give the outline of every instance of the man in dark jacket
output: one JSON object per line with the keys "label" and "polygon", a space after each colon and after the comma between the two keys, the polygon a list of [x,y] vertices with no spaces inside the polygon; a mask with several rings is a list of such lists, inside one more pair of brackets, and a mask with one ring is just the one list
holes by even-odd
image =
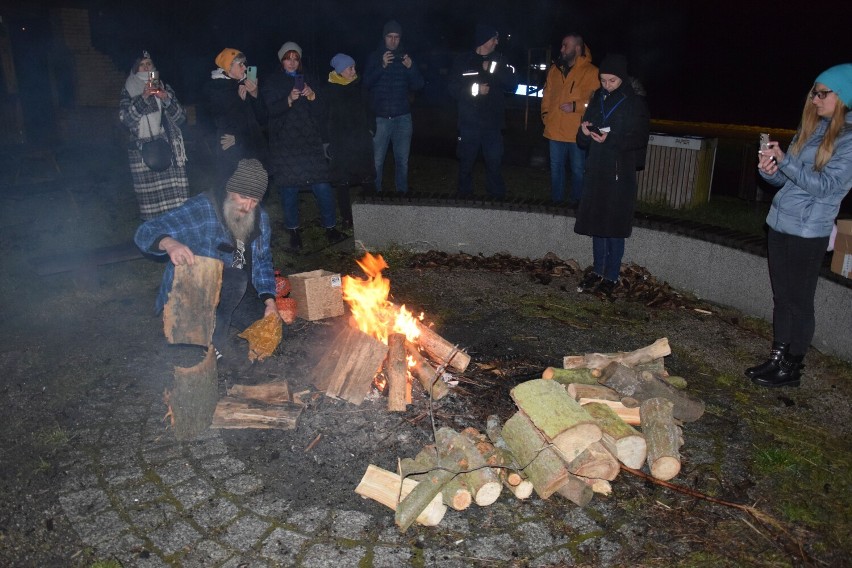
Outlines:
{"label": "man in dark jacket", "polygon": [[369,93],[371,108],[376,117],[376,128],[373,141],[377,191],[381,191],[383,168],[388,146],[392,143],[395,163],[395,183],[397,192],[404,193],[408,191],[408,161],[413,130],[409,99],[409,91],[416,91],[422,88],[424,84],[423,78],[410,56],[400,45],[402,29],[398,22],[391,20],[383,27],[383,43],[380,48],[371,54],[365,63],[363,82]]}
{"label": "man in dark jacket", "polygon": [[505,198],[506,190],[500,170],[504,148],[502,134],[505,118],[505,94],[516,90],[517,84],[513,68],[506,63],[501,55],[495,52],[499,39],[497,30],[491,26],[480,24],[476,27],[475,39],[476,47],[474,51],[463,54],[455,60],[450,76],[449,87],[450,94],[458,101],[458,127],[459,131],[457,153],[459,160],[458,194],[463,197],[473,195],[472,174],[475,161],[481,147],[486,167],[486,192],[491,199],[501,200]]}

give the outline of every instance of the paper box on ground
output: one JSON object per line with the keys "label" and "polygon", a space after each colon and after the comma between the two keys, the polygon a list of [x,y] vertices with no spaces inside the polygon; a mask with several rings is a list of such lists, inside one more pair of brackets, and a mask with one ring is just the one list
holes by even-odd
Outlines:
{"label": "paper box on ground", "polygon": [[324,270],[317,270],[308,272],[288,275],[291,287],[290,296],[297,302],[297,316],[310,321],[343,315],[344,309],[341,275]]}
{"label": "paper box on ground", "polygon": [[837,226],[838,230],[835,241],[831,266],[831,270],[847,278],[852,278],[852,218],[845,220],[837,220]]}

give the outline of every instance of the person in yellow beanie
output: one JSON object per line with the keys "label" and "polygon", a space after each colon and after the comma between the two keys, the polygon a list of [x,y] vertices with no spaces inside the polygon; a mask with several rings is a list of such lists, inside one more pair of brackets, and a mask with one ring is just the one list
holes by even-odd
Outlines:
{"label": "person in yellow beanie", "polygon": [[216,127],[216,151],[219,181],[228,179],[241,159],[258,159],[265,164],[267,156],[267,144],[261,127],[266,121],[266,109],[262,99],[259,95],[257,79],[247,77],[246,57],[240,50],[233,48],[225,48],[215,58],[216,69],[211,72],[211,78],[203,88],[209,107],[208,109]]}

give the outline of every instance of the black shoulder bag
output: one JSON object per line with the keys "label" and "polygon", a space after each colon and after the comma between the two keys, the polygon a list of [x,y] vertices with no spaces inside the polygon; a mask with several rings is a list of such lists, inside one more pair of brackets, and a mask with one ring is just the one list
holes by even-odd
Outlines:
{"label": "black shoulder bag", "polygon": [[[140,153],[145,164],[149,169],[159,172],[167,170],[171,166],[173,156],[169,133],[168,124],[162,126],[166,134],[166,139],[160,138],[153,138],[154,134],[151,132],[152,138],[142,143],[140,147]],[[161,126],[163,117],[167,120],[162,109],[160,109],[161,117]],[[149,132],[152,130],[147,113],[146,117],[149,127]]]}

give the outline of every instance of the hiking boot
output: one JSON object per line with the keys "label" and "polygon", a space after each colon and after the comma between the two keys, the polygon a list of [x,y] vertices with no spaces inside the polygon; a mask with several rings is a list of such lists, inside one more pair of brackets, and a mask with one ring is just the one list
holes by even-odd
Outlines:
{"label": "hiking boot", "polygon": [[614,291],[618,284],[617,281],[613,281],[604,279],[597,285],[596,291],[601,294],[608,298],[611,298]]}
{"label": "hiking boot", "polygon": [[303,246],[301,236],[298,229],[286,229],[289,234],[289,249],[294,250],[301,250]]}
{"label": "hiking boot", "polygon": [[787,352],[780,360],[777,365],[777,369],[758,376],[751,380],[757,385],[769,388],[786,387],[786,386],[797,387],[800,385],[801,371],[804,367],[802,363],[804,355],[791,355]]}
{"label": "hiking boot", "polygon": [[754,379],[762,375],[777,371],[779,363],[783,357],[789,351],[789,344],[778,342],[773,342],[768,360],[763,363],[746,369],[744,372],[747,377]]}
{"label": "hiking boot", "polygon": [[332,244],[342,241],[349,237],[333,227],[325,229],[326,239]]}
{"label": "hiking boot", "polygon": [[593,271],[589,271],[583,278],[578,285],[577,290],[578,293],[589,292],[604,278]]}

